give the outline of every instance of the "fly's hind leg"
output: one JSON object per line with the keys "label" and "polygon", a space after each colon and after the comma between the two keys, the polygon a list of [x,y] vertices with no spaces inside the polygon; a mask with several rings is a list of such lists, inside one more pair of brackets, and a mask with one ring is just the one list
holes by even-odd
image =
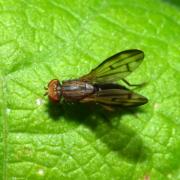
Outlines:
{"label": "fly's hind leg", "polygon": [[116,110],[111,106],[105,105],[101,105],[104,109],[110,112],[114,112]]}
{"label": "fly's hind leg", "polygon": [[148,83],[146,82],[139,84],[132,84],[127,81],[128,80],[122,79],[123,82],[129,86],[142,87],[146,85]]}

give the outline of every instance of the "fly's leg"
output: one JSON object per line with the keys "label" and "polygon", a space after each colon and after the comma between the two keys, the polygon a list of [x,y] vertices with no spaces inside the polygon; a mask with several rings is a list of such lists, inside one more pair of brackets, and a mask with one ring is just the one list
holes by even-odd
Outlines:
{"label": "fly's leg", "polygon": [[123,79],[121,80],[129,86],[143,87],[144,86],[148,83],[146,82],[139,84],[132,84],[127,81],[128,80]]}
{"label": "fly's leg", "polygon": [[114,112],[116,110],[111,106],[105,105],[101,105],[104,109],[110,112]]}

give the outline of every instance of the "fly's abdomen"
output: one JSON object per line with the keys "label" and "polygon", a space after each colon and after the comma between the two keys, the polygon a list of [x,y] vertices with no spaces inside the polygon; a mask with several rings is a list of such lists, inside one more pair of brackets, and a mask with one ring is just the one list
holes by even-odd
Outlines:
{"label": "fly's abdomen", "polygon": [[82,81],[72,80],[71,81],[67,81],[63,82],[62,87],[62,96],[63,96],[65,100],[72,101],[76,101],[80,100],[89,95],[93,93],[94,91],[94,86],[88,83]]}

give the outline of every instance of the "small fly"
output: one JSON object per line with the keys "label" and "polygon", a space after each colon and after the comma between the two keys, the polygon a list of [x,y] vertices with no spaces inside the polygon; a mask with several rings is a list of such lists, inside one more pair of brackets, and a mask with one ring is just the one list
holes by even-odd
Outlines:
{"label": "small fly", "polygon": [[133,86],[124,79],[127,76],[139,66],[143,60],[145,54],[140,50],[133,49],[129,50],[125,50],[110,57],[105,60],[98,66],[92,70],[87,74],[77,79],[64,81],[60,82],[57,78],[50,81],[47,88],[44,88],[48,91],[44,94],[48,96],[50,101],[56,103],[64,101],[67,102],[92,103],[98,104],[102,106],[108,110],[112,110],[116,107],[130,107],[139,106],[147,103],[148,99],[141,95],[133,92],[129,89],[123,86],[116,83],[116,81],[121,80],[129,86]]}

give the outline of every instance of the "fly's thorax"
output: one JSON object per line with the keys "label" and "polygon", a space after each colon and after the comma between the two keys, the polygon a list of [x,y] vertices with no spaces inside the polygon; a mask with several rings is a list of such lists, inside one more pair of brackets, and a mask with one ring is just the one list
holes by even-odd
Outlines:
{"label": "fly's thorax", "polygon": [[64,81],[62,85],[62,96],[63,96],[65,100],[73,101],[77,101],[84,98],[85,97],[93,93],[94,91],[94,87],[93,85],[83,81],[75,80],[71,80],[67,81]]}
{"label": "fly's thorax", "polygon": [[54,103],[60,102],[62,94],[60,81],[56,79],[54,79],[50,81],[48,85],[48,97],[51,102],[56,102]]}

